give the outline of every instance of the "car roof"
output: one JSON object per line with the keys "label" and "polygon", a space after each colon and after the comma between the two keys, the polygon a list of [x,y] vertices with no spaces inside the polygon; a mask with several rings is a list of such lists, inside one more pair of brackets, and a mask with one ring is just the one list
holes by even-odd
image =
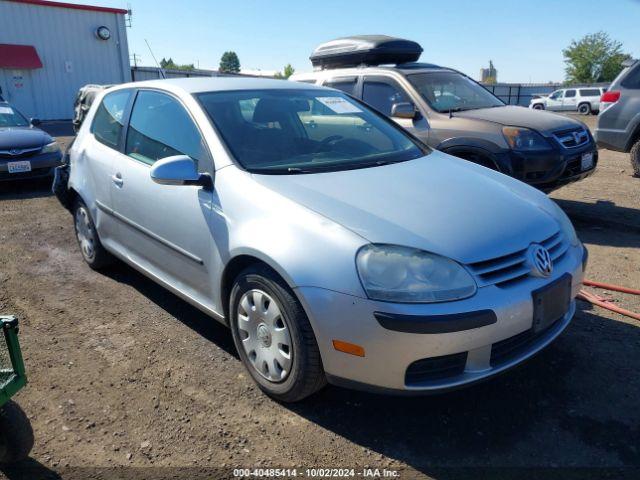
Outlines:
{"label": "car roof", "polygon": [[321,78],[328,78],[338,76],[365,74],[374,74],[377,72],[399,72],[403,74],[442,72],[458,72],[454,69],[440,66],[435,64],[418,62],[407,63],[394,65],[364,66],[316,70],[311,72],[297,73],[292,76],[292,80],[297,80]]}
{"label": "car roof", "polygon": [[275,79],[239,77],[201,77],[195,78],[191,78],[176,78],[157,80],[134,82],[119,85],[111,90],[126,88],[158,88],[172,91],[179,90],[189,93],[198,93],[216,91],[225,91],[275,89],[323,89],[309,84],[302,84]]}

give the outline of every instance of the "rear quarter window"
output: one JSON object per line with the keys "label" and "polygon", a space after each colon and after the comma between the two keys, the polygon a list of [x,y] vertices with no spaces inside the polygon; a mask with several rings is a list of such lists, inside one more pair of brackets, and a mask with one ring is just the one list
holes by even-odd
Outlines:
{"label": "rear quarter window", "polygon": [[585,97],[590,96],[600,96],[600,90],[596,89],[583,89],[579,90],[581,96]]}
{"label": "rear quarter window", "polygon": [[622,81],[621,84],[623,87],[631,89],[640,89],[640,62],[638,62],[631,72],[629,72]]}

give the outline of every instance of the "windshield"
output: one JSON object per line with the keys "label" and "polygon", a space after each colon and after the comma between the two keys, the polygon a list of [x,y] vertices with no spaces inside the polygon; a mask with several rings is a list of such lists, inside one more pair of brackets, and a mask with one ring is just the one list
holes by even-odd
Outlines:
{"label": "windshield", "polygon": [[453,111],[460,111],[504,106],[504,103],[480,85],[465,76],[455,72],[434,72],[428,73],[409,74],[407,78],[417,91],[434,110],[441,113]]}
{"label": "windshield", "polygon": [[7,104],[0,104],[0,128],[7,127],[18,127],[29,126],[29,122],[22,115]]}
{"label": "windshield", "polygon": [[197,96],[236,160],[247,170],[262,173],[296,174],[369,167],[419,158],[427,153],[426,147],[421,146],[388,120],[340,92],[317,90],[279,90],[253,90],[203,93]]}

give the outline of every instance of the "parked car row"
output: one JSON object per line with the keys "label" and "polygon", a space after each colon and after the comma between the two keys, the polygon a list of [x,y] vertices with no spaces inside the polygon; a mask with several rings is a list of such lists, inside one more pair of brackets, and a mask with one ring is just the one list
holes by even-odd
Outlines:
{"label": "parked car row", "polygon": [[[588,256],[566,214],[540,190],[547,191],[593,173],[597,162],[596,142],[582,122],[551,113],[508,106],[464,74],[449,68],[416,62],[422,50],[415,42],[377,36],[360,36],[322,44],[311,57],[318,70],[287,81],[227,77],[160,80],[84,90],[76,105],[82,117],[64,165],[57,168],[53,190],[71,213],[81,255],[91,268],[100,270],[119,258],[230,328],[241,361],[262,391],[282,401],[298,401],[318,391],[326,382],[356,388],[395,393],[421,393],[446,390],[481,381],[525,361],[557,338],[571,321]],[[36,130],[24,117],[14,129]],[[38,152],[49,145],[43,136]],[[617,88],[628,88],[628,80],[622,80]]]}

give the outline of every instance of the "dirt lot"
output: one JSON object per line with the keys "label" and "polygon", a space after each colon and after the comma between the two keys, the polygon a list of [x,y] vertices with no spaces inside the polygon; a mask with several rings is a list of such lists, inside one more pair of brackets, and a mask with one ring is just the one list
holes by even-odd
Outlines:
{"label": "dirt lot", "polygon": [[[558,472],[558,478],[599,478],[605,469],[631,467],[640,470],[640,323],[581,302],[574,322],[550,348],[522,367],[472,389],[423,398],[384,397],[329,387],[308,401],[292,406],[281,405],[262,395],[247,376],[235,353],[228,330],[125,265],[119,265],[102,275],[84,265],[75,243],[71,218],[41,182],[0,187],[0,312],[20,315],[21,337],[30,383],[16,398],[31,418],[37,441],[30,460],[22,464],[22,472],[4,469],[8,478],[114,478],[115,470],[85,470],[80,467],[136,466],[156,469],[118,470],[150,478],[164,473],[176,478],[231,476],[231,467],[385,467],[437,478],[461,478],[483,467],[487,478],[525,478],[522,467],[538,467],[544,476]],[[630,286],[640,287],[640,179],[632,179],[627,157],[602,150],[597,173],[587,180],[552,194],[573,215],[581,237],[590,250],[589,278]],[[640,299],[618,294],[613,296],[631,310],[640,311]],[[633,470],[622,470],[609,478],[631,477]],[[156,467],[191,467],[195,470],[165,470]]]}

